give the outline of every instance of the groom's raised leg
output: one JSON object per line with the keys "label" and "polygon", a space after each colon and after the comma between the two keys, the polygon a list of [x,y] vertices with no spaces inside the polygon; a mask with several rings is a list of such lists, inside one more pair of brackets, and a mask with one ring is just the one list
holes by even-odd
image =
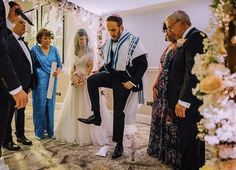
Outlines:
{"label": "groom's raised leg", "polygon": [[108,73],[103,72],[99,72],[90,76],[87,80],[87,86],[91,104],[92,110],[95,113],[86,119],[80,118],[78,120],[84,123],[89,124],[100,125],[102,120],[101,119],[100,110],[99,91],[99,87],[105,87],[110,88],[112,87],[111,80],[111,75]]}
{"label": "groom's raised leg", "polygon": [[112,88],[112,77],[110,73],[103,72],[99,72],[99,73],[94,74],[90,76],[87,80],[87,86],[90,99],[91,103],[92,111],[98,111],[100,110],[99,95],[99,87],[103,87]]}

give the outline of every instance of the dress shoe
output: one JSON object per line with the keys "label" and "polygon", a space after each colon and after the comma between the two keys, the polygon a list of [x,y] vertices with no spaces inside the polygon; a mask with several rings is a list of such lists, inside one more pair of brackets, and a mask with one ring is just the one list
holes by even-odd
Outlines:
{"label": "dress shoe", "polygon": [[118,158],[122,155],[123,151],[123,146],[118,144],[117,144],[115,148],[113,153],[112,154],[112,159],[114,159]]}
{"label": "dress shoe", "polygon": [[78,118],[78,121],[82,122],[86,124],[93,124],[97,126],[100,126],[101,124],[101,119],[95,119],[97,118],[93,115],[90,116],[86,119],[82,118]]}
{"label": "dress shoe", "polygon": [[4,148],[8,150],[17,151],[15,150],[20,150],[20,146],[15,144],[13,141],[9,141],[11,142],[5,143],[3,144],[3,148]]}
{"label": "dress shoe", "polygon": [[32,142],[24,136],[17,138],[17,142],[19,142],[23,144],[24,145],[32,145]]}

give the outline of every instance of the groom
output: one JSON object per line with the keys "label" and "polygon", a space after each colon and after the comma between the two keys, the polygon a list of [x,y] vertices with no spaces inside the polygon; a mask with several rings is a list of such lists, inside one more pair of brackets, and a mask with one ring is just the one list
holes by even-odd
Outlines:
{"label": "groom", "polygon": [[91,103],[94,114],[86,119],[79,118],[78,120],[84,123],[89,124],[93,124],[99,126],[101,125],[101,121],[99,101],[99,87],[104,87],[113,89],[114,108],[113,131],[113,141],[117,143],[117,144],[112,155],[112,159],[115,159],[121,156],[123,152],[123,144],[124,122],[125,117],[124,110],[128,97],[131,91],[142,91],[142,78],[147,68],[147,60],[146,55],[147,53],[143,47],[140,39],[124,29],[122,19],[119,15],[115,14],[108,17],[106,21],[107,25],[107,29],[109,33],[111,38],[107,40],[103,48],[104,61],[104,65],[100,68],[98,73],[91,75],[87,80],[87,85]]}

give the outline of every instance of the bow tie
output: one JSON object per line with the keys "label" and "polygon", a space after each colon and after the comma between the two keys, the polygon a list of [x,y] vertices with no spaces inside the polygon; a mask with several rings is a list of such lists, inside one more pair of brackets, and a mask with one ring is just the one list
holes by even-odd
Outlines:
{"label": "bow tie", "polygon": [[24,41],[24,37],[19,37],[18,40],[20,40]]}

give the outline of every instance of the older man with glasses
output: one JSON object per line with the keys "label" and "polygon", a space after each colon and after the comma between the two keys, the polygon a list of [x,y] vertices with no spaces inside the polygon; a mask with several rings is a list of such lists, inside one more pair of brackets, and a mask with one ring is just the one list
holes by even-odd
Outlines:
{"label": "older man with glasses", "polygon": [[203,53],[203,39],[206,38],[206,34],[191,26],[191,22],[189,16],[183,11],[176,11],[168,16],[165,21],[168,30],[173,32],[177,41],[177,47],[173,61],[168,74],[168,83],[167,87],[168,95],[168,105],[171,110],[175,111],[176,119],[180,132],[179,141],[178,147],[182,157],[180,170],[197,170],[204,164],[205,158],[205,148],[204,143],[197,138],[197,123],[201,117],[198,109],[201,103],[192,93],[192,89],[197,85],[197,79],[191,72],[194,62],[194,58],[197,53]]}

